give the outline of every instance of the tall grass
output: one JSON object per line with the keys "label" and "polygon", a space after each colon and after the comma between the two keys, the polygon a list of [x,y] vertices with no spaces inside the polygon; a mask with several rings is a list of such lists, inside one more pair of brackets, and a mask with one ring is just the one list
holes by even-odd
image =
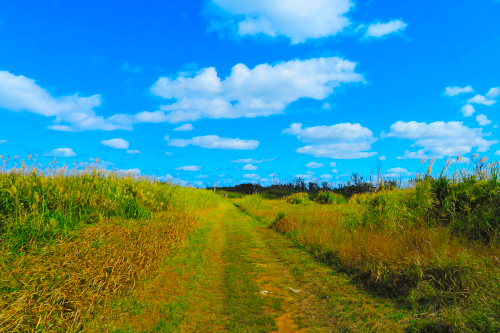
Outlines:
{"label": "tall grass", "polygon": [[410,325],[411,331],[500,332],[500,251],[499,247],[500,213],[500,185],[497,164],[486,164],[485,159],[473,158],[473,169],[456,172],[454,176],[447,176],[446,169],[435,177],[431,176],[431,170],[417,179],[411,188],[384,190],[378,192],[354,195],[347,203],[331,206],[312,204],[298,208],[282,202],[269,203],[266,211],[249,211],[272,224],[272,228],[287,235],[339,269],[352,275],[354,279],[373,291],[396,298],[413,308],[415,319]]}
{"label": "tall grass", "polygon": [[2,158],[4,167],[0,174],[0,332],[49,331],[78,331],[82,322],[110,294],[133,287],[140,278],[155,268],[163,257],[190,232],[196,223],[195,212],[217,206],[220,198],[209,191],[187,188],[158,182],[152,179],[89,167],[83,168],[58,167],[55,163],[48,169],[23,164],[18,168],[6,168],[7,160]]}

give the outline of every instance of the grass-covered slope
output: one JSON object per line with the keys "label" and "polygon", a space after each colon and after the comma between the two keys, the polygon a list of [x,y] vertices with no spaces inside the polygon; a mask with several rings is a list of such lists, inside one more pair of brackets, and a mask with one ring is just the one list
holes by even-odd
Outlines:
{"label": "grass-covered slope", "polygon": [[139,279],[156,268],[160,260],[191,231],[196,223],[195,212],[217,206],[220,199],[209,191],[186,188],[138,177],[89,168],[81,170],[77,169],[55,168],[48,170],[28,169],[25,166],[0,173],[0,332],[51,331],[78,331],[83,318],[90,316],[95,307],[110,294],[133,287]]}
{"label": "grass-covered slope", "polygon": [[376,193],[361,194],[351,197],[347,203],[323,205],[305,200],[297,200],[296,196],[282,200],[264,200],[257,195],[245,197],[239,204],[241,208],[269,223],[276,230],[286,234],[341,270],[350,274],[359,282],[375,292],[397,298],[411,307],[415,318],[410,325],[412,331],[500,332],[500,182],[496,165],[477,162],[475,170],[448,178],[443,173],[438,177],[425,176],[411,188],[399,190],[382,190]]}

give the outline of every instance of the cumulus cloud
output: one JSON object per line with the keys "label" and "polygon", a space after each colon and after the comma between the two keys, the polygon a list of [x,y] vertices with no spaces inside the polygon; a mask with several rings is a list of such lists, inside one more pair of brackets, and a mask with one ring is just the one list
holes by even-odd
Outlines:
{"label": "cumulus cloud", "polygon": [[203,167],[199,166],[182,166],[180,167],[176,167],[175,170],[180,171],[198,171]]}
{"label": "cumulus cloud", "polygon": [[76,156],[77,154],[70,148],[56,148],[49,152],[45,152],[44,155],[44,156],[63,157],[67,157]]}
{"label": "cumulus cloud", "polygon": [[265,159],[257,160],[251,158],[249,159],[243,159],[231,160],[230,163],[241,163],[243,164],[248,163],[260,163],[264,162],[271,161],[275,160],[276,158]]}
{"label": "cumulus cloud", "polygon": [[363,75],[354,72],[356,63],[336,57],[316,58],[306,60],[294,60],[273,65],[261,64],[252,69],[241,63],[233,67],[229,76],[222,80],[218,76],[215,68],[204,68],[193,76],[186,73],[181,73],[175,78],[161,77],[151,88],[152,94],[167,99],[175,99],[175,102],[160,107],[161,111],[142,113],[145,120],[147,114],[157,122],[163,121],[174,123],[193,121],[204,118],[220,119],[225,118],[238,118],[243,117],[250,118],[284,113],[285,108],[291,103],[302,98],[312,98],[318,100],[322,100],[332,94],[335,88],[344,83],[364,82]]}
{"label": "cumulus cloud", "polygon": [[448,96],[454,96],[458,95],[462,93],[468,93],[473,92],[473,90],[471,86],[467,86],[463,88],[459,87],[446,87],[444,94]]}
{"label": "cumulus cloud", "polygon": [[476,117],[476,120],[480,126],[484,126],[488,125],[492,123],[491,120],[488,119],[486,115],[482,114],[481,114]]}
{"label": "cumulus cloud", "polygon": [[488,106],[492,105],[497,102],[494,100],[479,94],[476,95],[468,100],[467,103],[472,104],[482,104]]}
{"label": "cumulus cloud", "polygon": [[356,159],[372,157],[378,153],[367,151],[372,149],[371,145],[378,139],[373,137],[373,132],[359,124],[343,123],[330,126],[319,126],[303,128],[301,123],[294,123],[288,129],[282,130],[284,134],[296,135],[298,139],[304,142],[314,144],[296,149],[297,153],[312,155],[315,157],[323,157],[335,159]]}
{"label": "cumulus cloud", "polygon": [[128,149],[129,145],[129,142],[121,138],[113,138],[115,139],[105,140],[101,141],[101,144],[105,146],[111,147],[117,149]]}
{"label": "cumulus cloud", "polygon": [[213,4],[225,14],[219,19],[214,18],[212,22],[212,28],[219,28],[230,27],[236,30],[238,35],[242,36],[263,34],[271,37],[284,36],[290,39],[292,44],[302,43],[309,39],[314,39],[336,35],[350,25],[349,19],[346,15],[354,4],[351,0],[299,0],[293,1],[275,0],[234,1],[228,0],[212,0]]}
{"label": "cumulus cloud", "polygon": [[385,23],[380,23],[372,24],[368,27],[366,31],[365,36],[370,37],[374,37],[379,38],[386,35],[400,31],[404,30],[407,26],[407,24],[400,20],[395,20]]}
{"label": "cumulus cloud", "polygon": [[255,140],[248,140],[225,138],[220,137],[216,135],[209,135],[203,136],[195,137],[191,139],[172,139],[168,141],[168,146],[185,147],[191,145],[209,149],[234,150],[253,150],[257,148],[260,142]]}
{"label": "cumulus cloud", "polygon": [[394,167],[396,168],[391,168],[386,171],[385,176],[390,177],[409,176],[413,174],[407,170],[407,169],[399,167]]}
{"label": "cumulus cloud", "polygon": [[390,132],[386,137],[394,137],[400,139],[408,139],[414,141],[411,147],[422,147],[422,149],[413,152],[406,150],[403,156],[398,157],[398,159],[417,158],[432,158],[430,157],[442,158],[446,156],[454,156],[463,155],[471,152],[473,148],[477,148],[477,152],[484,152],[488,150],[491,145],[498,143],[498,140],[487,140],[483,138],[482,128],[470,128],[466,126],[461,122],[452,121],[448,122],[439,121],[428,124],[423,122],[421,123],[413,121],[407,122],[399,121],[391,126]]}
{"label": "cumulus cloud", "polygon": [[336,162],[330,162],[330,166],[332,167],[336,167],[337,163],[336,165]]}
{"label": "cumulus cloud", "polygon": [[311,171],[307,171],[306,173],[302,174],[297,174],[293,177],[296,178],[301,178],[307,180],[312,178],[315,173]]}
{"label": "cumulus cloud", "polygon": [[462,107],[461,112],[463,113],[464,117],[468,117],[472,115],[475,111],[474,107],[470,104],[467,104]]}
{"label": "cumulus cloud", "polygon": [[122,115],[115,115],[106,119],[101,116],[97,116],[93,109],[101,105],[101,96],[97,94],[87,97],[81,97],[77,94],[58,97],[54,97],[47,91],[35,83],[34,80],[21,75],[17,76],[7,71],[0,71],[0,108],[16,112],[20,112],[24,111],[41,115],[47,117],[54,117],[54,125],[47,128],[59,131],[68,131],[99,130],[109,131],[120,129],[131,130],[130,125],[122,122]]}
{"label": "cumulus cloud", "polygon": [[491,88],[485,96],[490,99],[493,99],[499,96],[500,96],[500,88],[498,87],[493,87],[495,88]]}
{"label": "cumulus cloud", "polygon": [[315,162],[311,162],[306,164],[306,167],[311,168],[320,168],[324,166],[324,164]]}
{"label": "cumulus cloud", "polygon": [[385,156],[381,156],[377,158],[381,161],[385,161],[387,158]]}
{"label": "cumulus cloud", "polygon": [[184,124],[174,129],[174,131],[189,131],[193,130],[193,125],[189,123],[185,123],[187,124]]}
{"label": "cumulus cloud", "polygon": [[251,164],[249,164],[245,165],[242,169],[242,170],[251,171],[256,170],[258,167]]}

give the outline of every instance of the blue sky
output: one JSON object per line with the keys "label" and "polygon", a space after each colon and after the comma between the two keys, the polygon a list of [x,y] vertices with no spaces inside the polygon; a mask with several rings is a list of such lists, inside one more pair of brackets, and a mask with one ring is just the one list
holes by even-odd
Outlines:
{"label": "blue sky", "polygon": [[411,177],[419,170],[419,159],[437,157],[439,166],[446,158],[475,153],[497,160],[500,150],[498,125],[500,107],[500,30],[498,26],[500,3],[494,0],[397,2],[382,0],[356,1],[346,0],[162,1],[107,3],[100,1],[71,2],[38,0],[1,2],[0,10],[0,153],[7,156],[37,154],[39,162],[46,165],[56,156],[59,163],[90,162],[96,157],[102,160],[104,167],[135,171],[165,179],[172,177],[201,186],[218,179],[226,185],[259,180],[265,185],[273,178],[290,179],[300,174],[307,179],[336,181],[353,172],[368,174],[379,162],[388,174]]}

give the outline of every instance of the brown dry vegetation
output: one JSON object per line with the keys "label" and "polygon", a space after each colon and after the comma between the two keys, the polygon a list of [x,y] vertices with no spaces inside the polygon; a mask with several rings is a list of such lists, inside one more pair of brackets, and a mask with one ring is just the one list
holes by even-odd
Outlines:
{"label": "brown dry vegetation", "polygon": [[208,191],[183,188],[169,184],[161,184],[152,180],[93,169],[51,170],[45,173],[33,168],[29,171],[24,165],[22,169],[13,169],[0,173],[0,220],[2,224],[0,250],[0,332],[42,332],[73,332],[79,330],[83,319],[91,315],[97,305],[112,294],[134,287],[138,280],[156,268],[161,260],[192,230],[196,223],[195,209],[210,209],[218,204],[218,198]]}
{"label": "brown dry vegetation", "polygon": [[[435,179],[428,177],[413,188],[402,190],[383,190],[377,193],[355,195],[345,204],[323,205],[312,202],[292,205],[285,200],[264,200],[257,195],[249,196],[237,203],[240,207],[307,248],[319,257],[350,275],[370,291],[397,299],[411,308],[416,319],[409,324],[412,331],[429,332],[439,331],[469,332],[478,331],[491,332],[500,331],[500,253],[498,237],[498,199],[499,189],[495,170],[490,170],[487,177],[465,178],[445,181],[443,176]],[[451,215],[450,205],[455,210]]]}

